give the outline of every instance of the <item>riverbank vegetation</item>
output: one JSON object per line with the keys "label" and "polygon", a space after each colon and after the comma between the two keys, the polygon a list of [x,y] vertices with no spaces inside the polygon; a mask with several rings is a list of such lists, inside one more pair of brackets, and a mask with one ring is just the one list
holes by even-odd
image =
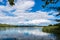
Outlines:
{"label": "riverbank vegetation", "polygon": [[60,40],[60,23],[52,25],[51,25],[44,27],[43,27],[42,31],[44,32],[51,33],[55,34],[57,38],[57,40]]}
{"label": "riverbank vegetation", "polygon": [[43,26],[35,25],[17,25],[5,24],[1,24],[0,22],[0,27],[4,27],[2,28],[7,27],[41,27]]}
{"label": "riverbank vegetation", "polygon": [[7,24],[1,24],[0,22],[0,30],[6,30],[6,29],[18,27],[17,25],[13,25]]}
{"label": "riverbank vegetation", "polygon": [[47,27],[43,27],[43,30],[42,28],[43,32],[52,33],[59,32],[56,30],[55,32],[55,28],[56,29],[59,27],[57,26],[45,26]]}
{"label": "riverbank vegetation", "polygon": [[53,33],[58,34],[60,34],[60,23],[57,24],[51,25],[50,25],[43,27],[42,31],[43,29],[43,32]]}
{"label": "riverbank vegetation", "polygon": [[13,25],[5,24],[0,24],[0,27],[17,27],[17,25]]}

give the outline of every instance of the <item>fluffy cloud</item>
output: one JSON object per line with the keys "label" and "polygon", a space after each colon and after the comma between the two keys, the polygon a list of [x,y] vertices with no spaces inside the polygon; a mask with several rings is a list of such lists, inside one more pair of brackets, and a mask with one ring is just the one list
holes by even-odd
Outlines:
{"label": "fluffy cloud", "polygon": [[47,19],[52,18],[54,18],[54,16],[49,16],[46,12],[42,12],[40,11],[38,12],[29,12],[17,13],[13,12],[16,14],[13,14],[17,16],[13,17],[9,16],[4,16],[0,17],[0,21],[1,19],[3,23],[12,24],[17,24],[15,23],[20,24],[36,24],[37,25],[43,23],[50,23],[51,21]]}
{"label": "fluffy cloud", "polygon": [[27,21],[23,23],[21,22],[18,23],[22,24],[20,23],[27,25],[31,24],[32,25],[37,25],[44,24],[42,25],[47,24],[48,24],[52,21],[44,19],[42,19],[36,20],[38,19],[35,20]]}
{"label": "fluffy cloud", "polygon": [[[39,11],[33,12],[29,12],[26,10],[31,10],[35,3],[33,0],[17,0],[16,2],[15,0],[15,5],[14,6],[10,6],[8,2],[7,1],[7,5],[5,6],[1,5],[3,6],[0,6],[0,23],[15,24],[36,24],[34,25],[38,24],[45,23],[50,23],[51,21],[47,19],[55,18],[53,17],[55,16],[51,15],[49,17],[48,12]],[[12,14],[16,16],[10,16],[8,15],[13,15]],[[7,16],[6,17],[6,15],[7,15]]]}

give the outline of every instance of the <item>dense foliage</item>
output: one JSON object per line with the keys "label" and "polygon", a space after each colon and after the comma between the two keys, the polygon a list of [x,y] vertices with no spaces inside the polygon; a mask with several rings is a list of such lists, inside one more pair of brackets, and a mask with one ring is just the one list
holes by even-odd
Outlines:
{"label": "dense foliage", "polygon": [[17,27],[17,25],[13,25],[5,24],[0,24],[0,27]]}
{"label": "dense foliage", "polygon": [[44,27],[43,28],[43,32],[52,33],[56,35],[57,39],[55,40],[60,40],[60,23],[52,25],[51,25]]}
{"label": "dense foliage", "polygon": [[15,5],[14,0],[8,0],[10,5],[12,6]]}

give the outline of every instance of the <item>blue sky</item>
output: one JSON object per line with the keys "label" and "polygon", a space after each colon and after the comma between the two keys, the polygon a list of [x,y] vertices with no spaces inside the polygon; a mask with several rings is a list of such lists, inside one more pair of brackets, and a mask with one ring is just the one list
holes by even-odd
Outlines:
{"label": "blue sky", "polygon": [[[46,8],[43,9],[41,6],[45,3],[40,0],[15,0],[15,5],[14,6],[10,6],[9,3],[7,0],[0,0],[0,23],[3,23],[3,24],[30,25],[32,24],[32,25],[48,25],[48,24],[54,24],[55,22],[51,20],[51,19],[57,19],[57,18],[60,19],[60,17],[55,17],[56,14],[58,14],[58,12],[56,11],[48,9],[47,7],[49,6],[50,7],[50,6],[55,6],[56,7],[58,6],[59,7],[60,5],[59,6],[60,2],[57,3],[57,4],[52,4],[52,5],[50,4],[46,7]],[[50,20],[49,20],[50,19]]]}

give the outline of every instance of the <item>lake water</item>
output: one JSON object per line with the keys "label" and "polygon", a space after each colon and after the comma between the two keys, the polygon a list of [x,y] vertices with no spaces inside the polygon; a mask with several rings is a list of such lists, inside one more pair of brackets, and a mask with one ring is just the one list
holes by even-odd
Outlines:
{"label": "lake water", "polygon": [[42,27],[19,27],[15,28],[12,28],[4,30],[0,30],[0,40],[55,40],[56,38],[53,34],[42,32]]}

